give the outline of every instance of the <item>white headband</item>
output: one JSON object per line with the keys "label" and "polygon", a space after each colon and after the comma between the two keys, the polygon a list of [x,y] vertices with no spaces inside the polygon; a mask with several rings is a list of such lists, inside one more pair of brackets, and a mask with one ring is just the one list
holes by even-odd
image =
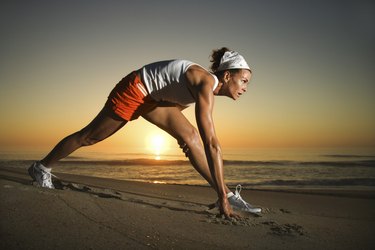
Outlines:
{"label": "white headband", "polygon": [[251,70],[244,58],[237,52],[233,51],[226,51],[222,57],[220,61],[220,64],[217,70],[216,69],[217,72],[220,71],[231,69],[246,69]]}

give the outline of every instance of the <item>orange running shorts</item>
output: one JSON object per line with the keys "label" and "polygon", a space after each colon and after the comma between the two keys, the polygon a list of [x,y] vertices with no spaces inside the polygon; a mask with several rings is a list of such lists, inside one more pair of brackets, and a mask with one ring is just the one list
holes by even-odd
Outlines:
{"label": "orange running shorts", "polygon": [[127,121],[135,120],[140,116],[149,112],[157,106],[157,102],[150,97],[145,86],[142,82],[137,72],[133,71],[119,82],[111,92],[106,103],[106,107],[111,109],[117,115],[123,119]]}

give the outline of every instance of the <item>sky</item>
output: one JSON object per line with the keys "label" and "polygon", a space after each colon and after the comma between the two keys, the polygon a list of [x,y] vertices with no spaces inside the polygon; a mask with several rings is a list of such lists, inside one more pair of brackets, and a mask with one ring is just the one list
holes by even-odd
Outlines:
{"label": "sky", "polygon": [[[79,130],[91,121],[103,106],[110,91],[119,80],[130,72],[154,61],[178,58],[190,60],[208,68],[210,52],[214,49],[226,46],[237,51],[245,57],[253,71],[253,77],[246,93],[238,102],[225,97],[216,97],[214,115],[216,131],[223,148],[280,147],[375,147],[375,1],[294,1],[290,0],[282,1],[234,1],[178,1],[124,1],[72,0],[58,1],[12,0],[0,2],[0,150],[49,149],[65,136]],[[94,146],[96,150],[111,150],[117,147],[126,152],[146,148],[152,137],[159,134],[165,138],[166,145],[177,146],[174,140],[141,118],[127,124],[123,129],[109,139]],[[191,107],[183,112],[194,125],[194,108]]]}

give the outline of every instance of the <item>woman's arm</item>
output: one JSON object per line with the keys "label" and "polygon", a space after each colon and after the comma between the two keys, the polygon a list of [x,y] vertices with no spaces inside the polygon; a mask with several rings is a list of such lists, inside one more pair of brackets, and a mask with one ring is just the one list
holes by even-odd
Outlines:
{"label": "woman's arm", "polygon": [[213,92],[214,78],[206,71],[194,70],[187,75],[187,76],[192,83],[191,90],[196,99],[195,114],[198,127],[204,146],[205,152],[212,178],[215,184],[220,204],[220,211],[227,217],[233,216],[232,210],[227,200],[223,169],[223,164],[221,148],[219,141],[216,135],[212,114],[214,105],[214,97]]}
{"label": "woman's arm", "polygon": [[197,93],[197,96],[195,110],[196,119],[199,131],[203,142],[207,160],[210,168],[211,174],[216,185],[217,191],[220,199],[226,197],[226,195],[223,171],[223,165],[221,147],[218,139],[216,135],[212,115],[214,103],[214,98],[210,84],[201,84]]}

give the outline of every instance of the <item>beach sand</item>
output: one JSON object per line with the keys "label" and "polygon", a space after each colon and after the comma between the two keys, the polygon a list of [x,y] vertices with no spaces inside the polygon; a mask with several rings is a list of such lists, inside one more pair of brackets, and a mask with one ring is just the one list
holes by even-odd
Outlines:
{"label": "beach sand", "polygon": [[146,249],[150,248],[165,249],[374,249],[375,245],[374,229],[375,215],[375,198],[373,192],[340,192],[324,191],[316,192],[304,190],[283,192],[254,190],[242,190],[241,194],[244,199],[263,208],[263,213],[259,216],[241,213],[244,217],[237,221],[226,220],[217,215],[217,209],[208,210],[207,204],[215,202],[216,193],[210,187],[141,183],[63,174],[58,174],[61,181],[56,183],[60,189],[50,190],[33,186],[25,169],[6,168],[0,167],[1,232],[0,249]]}

